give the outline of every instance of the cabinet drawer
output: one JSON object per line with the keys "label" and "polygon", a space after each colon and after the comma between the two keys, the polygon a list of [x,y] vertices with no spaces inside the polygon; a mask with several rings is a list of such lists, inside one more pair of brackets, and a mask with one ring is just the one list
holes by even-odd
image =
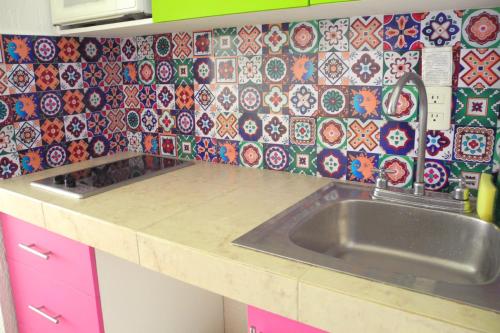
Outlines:
{"label": "cabinet drawer", "polygon": [[278,315],[254,307],[248,306],[248,332],[253,333],[258,333],[262,332],[271,333],[281,333],[285,332],[304,333],[327,333],[327,332]]}
{"label": "cabinet drawer", "polygon": [[[16,260],[33,268],[40,273],[48,276],[54,280],[62,282],[69,285],[90,295],[94,295],[94,278],[95,266],[94,249],[85,245],[55,234],[17,219],[5,214],[0,214],[0,218],[2,225],[4,241],[7,258]],[[45,252],[46,259],[42,258]]]}
{"label": "cabinet drawer", "polygon": [[[21,329],[19,333],[32,333],[36,332],[45,333],[103,333],[103,328],[98,297],[93,297],[59,282],[55,282],[49,277],[36,271],[32,268],[11,258],[8,262],[15,308],[18,321]],[[58,323],[53,322],[42,314],[58,319]],[[31,307],[38,308],[39,312],[34,311]]]}

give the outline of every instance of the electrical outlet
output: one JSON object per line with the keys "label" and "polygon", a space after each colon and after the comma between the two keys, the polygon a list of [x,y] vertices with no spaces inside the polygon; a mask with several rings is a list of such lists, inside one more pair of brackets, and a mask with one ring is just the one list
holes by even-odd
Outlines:
{"label": "electrical outlet", "polygon": [[452,94],[451,87],[436,87],[430,86],[426,88],[427,92],[428,104],[427,127],[428,130],[448,130],[451,125],[451,114]]}

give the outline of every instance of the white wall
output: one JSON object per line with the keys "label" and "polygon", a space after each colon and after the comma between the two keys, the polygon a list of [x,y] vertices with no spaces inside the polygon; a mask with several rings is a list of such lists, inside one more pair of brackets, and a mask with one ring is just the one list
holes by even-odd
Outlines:
{"label": "white wall", "polygon": [[55,31],[51,25],[49,0],[0,0],[0,34],[5,34],[54,35]]}

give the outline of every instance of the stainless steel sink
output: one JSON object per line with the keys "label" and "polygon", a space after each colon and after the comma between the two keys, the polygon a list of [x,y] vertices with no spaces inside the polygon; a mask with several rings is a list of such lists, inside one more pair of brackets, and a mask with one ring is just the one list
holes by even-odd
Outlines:
{"label": "stainless steel sink", "polygon": [[342,184],[330,184],[277,216],[234,241],[235,244],[272,254],[374,280],[388,283],[414,290],[455,300],[500,312],[500,229],[471,215],[462,215],[370,200],[371,188]]}

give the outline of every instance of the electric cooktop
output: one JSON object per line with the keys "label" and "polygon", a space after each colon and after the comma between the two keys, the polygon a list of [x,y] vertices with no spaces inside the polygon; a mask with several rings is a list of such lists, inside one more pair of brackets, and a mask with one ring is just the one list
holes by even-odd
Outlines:
{"label": "electric cooktop", "polygon": [[161,157],[150,155],[142,155],[105,164],[72,172],[58,175],[31,182],[32,186],[67,196],[80,199],[84,198],[142,180],[176,170],[193,164],[193,163],[170,158]]}

